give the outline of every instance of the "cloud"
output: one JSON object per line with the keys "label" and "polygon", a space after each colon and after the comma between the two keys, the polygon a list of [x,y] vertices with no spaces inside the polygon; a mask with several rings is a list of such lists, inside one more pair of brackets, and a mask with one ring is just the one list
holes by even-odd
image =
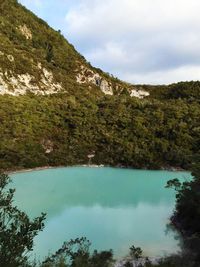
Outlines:
{"label": "cloud", "polygon": [[21,0],[22,3],[31,9],[56,29],[60,29],[71,43],[94,65],[121,78],[131,82],[142,83],[168,83],[181,80],[200,79],[200,74],[199,70],[200,66],[200,15],[199,17],[200,4],[200,0],[170,0],[166,1],[160,0],[69,0]]}
{"label": "cloud", "polygon": [[[188,79],[199,79],[200,75],[199,69],[200,67],[200,15],[199,17],[200,3],[198,0],[170,0],[166,1],[158,0],[82,0],[67,12],[65,19],[66,23],[66,34],[70,40],[86,57],[91,63],[122,78],[132,82],[165,83]],[[158,78],[158,74],[163,76]]]}
{"label": "cloud", "polygon": [[200,75],[200,66],[194,66],[190,65],[192,66],[183,66],[172,69],[166,70],[161,70],[150,72],[145,73],[147,74],[140,73],[124,72],[122,75],[123,80],[132,82],[133,83],[142,83],[146,84],[150,82],[154,84],[164,84],[175,83],[179,81],[188,81],[192,80],[194,81],[199,79]]}

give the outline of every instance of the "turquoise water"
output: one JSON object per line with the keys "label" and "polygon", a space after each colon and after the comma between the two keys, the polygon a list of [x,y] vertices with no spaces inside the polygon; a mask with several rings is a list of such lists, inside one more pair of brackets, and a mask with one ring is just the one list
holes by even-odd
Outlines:
{"label": "turquoise water", "polygon": [[48,254],[60,248],[63,242],[70,239],[85,236],[92,242],[93,249],[108,249],[112,248],[116,256],[125,256],[128,252],[129,247],[132,245],[141,246],[146,255],[151,256],[161,256],[178,250],[178,241],[172,231],[167,231],[167,225],[170,215],[174,209],[175,197],[173,190],[167,189],[165,187],[167,180],[175,178],[188,179],[191,175],[186,172],[153,171],[110,168],[99,168],[71,167],[12,174],[13,182],[12,186],[16,188],[15,201],[19,208],[27,212],[29,216],[33,217],[37,216],[42,212],[48,213],[44,231],[36,237],[35,241],[34,254],[39,255],[41,259]]}

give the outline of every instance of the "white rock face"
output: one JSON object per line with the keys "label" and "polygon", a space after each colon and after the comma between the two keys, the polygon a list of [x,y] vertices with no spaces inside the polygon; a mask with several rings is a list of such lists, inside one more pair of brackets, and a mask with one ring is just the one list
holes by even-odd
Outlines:
{"label": "white rock face", "polygon": [[105,94],[109,95],[113,95],[113,91],[112,88],[106,80],[101,80],[100,87],[101,91]]}
{"label": "white rock face", "polygon": [[76,79],[78,83],[92,83],[100,87],[101,91],[105,94],[109,95],[113,95],[113,93],[112,84],[107,81],[97,73],[96,73],[88,68],[82,65],[80,69],[78,75],[77,73]]}
{"label": "white rock face", "polygon": [[[105,78],[101,77],[98,73],[96,73],[90,69],[83,65],[81,65],[79,70],[77,70],[78,74],[77,72],[76,78],[77,82],[82,84],[87,83],[91,83],[96,85],[100,87],[101,91],[105,94],[109,95],[113,95],[113,92],[112,83],[108,82]],[[148,91],[136,89],[132,89],[130,92],[130,96],[132,97],[136,97],[141,99],[145,97],[150,95]],[[116,86],[116,91],[122,91],[123,89],[121,86],[117,85]]]}
{"label": "white rock face", "polygon": [[35,94],[40,94],[44,95],[53,94],[58,92],[62,90],[62,87],[60,83],[58,83],[54,82],[54,78],[52,72],[47,70],[47,69],[41,67],[41,78],[36,84],[35,77],[33,76],[28,73],[19,75],[15,75],[11,72],[7,72],[3,73],[3,72],[0,68],[0,95],[8,94],[11,95],[17,96],[26,94],[27,92],[31,92]]}
{"label": "white rock face", "polygon": [[141,99],[150,95],[150,93],[144,90],[139,90],[133,89],[130,94],[131,97],[136,97]]}
{"label": "white rock face", "polygon": [[[63,90],[62,85],[59,83],[55,82],[54,77],[52,72],[43,67],[39,61],[35,66],[38,70],[40,76],[39,80],[29,73],[26,73],[19,75],[14,74],[12,71],[3,72],[0,66],[0,95],[8,94],[16,96],[26,94],[27,92],[31,92],[35,94],[47,95],[57,93]],[[83,65],[76,71],[76,81],[81,84],[90,84],[88,87],[91,88],[91,83],[99,87],[102,92],[107,95],[113,95],[113,84],[98,73]],[[130,90],[131,85],[126,88],[123,88],[123,85],[119,84],[115,85],[115,90],[120,94],[124,89],[129,91],[131,97],[136,97],[141,99],[147,96],[149,96],[149,92],[141,89],[134,89]],[[6,54],[0,50],[0,56],[4,56],[8,60],[14,64],[15,58],[11,55]]]}
{"label": "white rock face", "polygon": [[32,40],[32,33],[30,29],[24,24],[25,25],[21,25],[20,24],[19,29],[23,36],[24,35],[25,36],[27,40]]}

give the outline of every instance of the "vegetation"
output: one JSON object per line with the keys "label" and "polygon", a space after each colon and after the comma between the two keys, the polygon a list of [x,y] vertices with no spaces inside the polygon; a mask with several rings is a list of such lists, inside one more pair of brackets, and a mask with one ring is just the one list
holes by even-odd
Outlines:
{"label": "vegetation", "polygon": [[[0,166],[3,170],[12,169],[30,168],[49,165],[53,166],[83,164],[88,163],[88,154],[95,153],[92,163],[116,166],[129,166],[137,168],[146,168],[155,169],[173,167],[189,168],[192,155],[199,154],[200,140],[200,130],[199,126],[200,108],[198,96],[193,100],[177,99],[157,100],[159,99],[140,100],[126,96],[106,96],[98,98],[91,94],[74,95],[62,94],[47,96],[37,96],[29,94],[24,96],[15,97],[11,96],[0,96]],[[190,90],[190,84],[187,89]]]}
{"label": "vegetation", "polygon": [[200,217],[200,164],[198,161],[193,167],[193,171],[192,173],[194,177],[193,181],[188,181],[181,184],[177,179],[169,182],[168,186],[173,188],[177,191],[176,198],[176,208],[174,213],[171,219],[174,226],[178,229],[181,234],[183,238],[183,255],[184,259],[189,259],[188,266],[196,267],[200,265],[200,249],[199,251],[200,243],[200,225],[199,223]]}
{"label": "vegetation", "polygon": [[[47,23],[40,19],[31,12],[21,5],[15,0],[0,0],[0,11],[1,15],[0,22],[0,36],[1,40],[0,47],[0,51],[6,53],[0,57],[0,66],[3,71],[11,71],[16,74],[23,74],[27,72],[36,77],[38,76],[38,70],[37,65],[39,61],[42,65],[48,69],[51,69],[56,77],[56,79],[62,81],[67,87],[72,81],[74,71],[77,67],[77,61],[81,62],[85,62],[85,60],[81,55],[77,53],[72,45],[68,43],[60,33],[50,28]],[[31,34],[31,38],[26,38],[26,37],[19,28],[25,25]],[[11,54],[14,58],[14,64],[6,59],[6,55]],[[66,75],[66,70],[68,73],[67,85],[63,76]]]}
{"label": "vegetation", "polygon": [[[200,225],[199,226],[200,215],[200,162],[197,158],[192,170],[193,180],[180,183],[178,179],[175,179],[168,182],[166,187],[170,188],[174,188],[176,191],[176,205],[174,213],[171,219],[171,223],[177,230],[182,237],[181,248],[182,248],[181,253],[169,256],[159,260],[157,264],[151,263],[148,258],[142,261],[142,266],[147,267],[200,267]],[[135,266],[140,266],[141,261],[139,261],[142,257],[142,253],[141,249],[133,246],[130,249],[130,254],[131,258],[125,263],[124,267],[133,267],[132,260],[134,259],[137,265]]]}
{"label": "vegetation", "polygon": [[[32,84],[37,87],[41,86],[40,82],[42,73],[38,66],[39,63],[44,68],[53,73],[54,81],[62,85],[63,91],[68,93],[70,95],[79,91],[79,95],[83,92],[92,92],[92,94],[97,96],[102,94],[100,90],[96,85],[90,84],[90,88],[86,85],[79,85],[76,81],[77,70],[83,65],[89,69],[101,74],[101,76],[107,78],[114,86],[116,82],[120,84],[121,82],[109,75],[103,72],[99,69],[94,68],[87,62],[83,56],[78,53],[75,49],[64,37],[59,30],[57,31],[51,28],[46,22],[39,18],[20,4],[15,0],[0,0],[0,41],[0,73],[3,73],[5,77],[14,75],[14,77],[24,74],[29,74],[33,77]],[[9,55],[13,57],[13,61],[8,60]],[[124,87],[127,87],[126,83],[122,83]]]}
{"label": "vegetation", "polygon": [[[0,0],[0,72],[9,76],[29,73],[35,77],[34,85],[38,83],[41,74],[37,63],[52,71],[55,81],[62,84],[63,91],[58,94],[46,96],[41,96],[30,94],[16,97],[7,95],[0,95],[0,170],[6,170],[50,166],[84,164],[89,162],[88,155],[93,154],[92,163],[119,166],[154,169],[175,167],[190,169],[195,158],[199,155],[200,141],[200,82],[183,82],[167,86],[131,85],[123,82],[93,67],[65,40],[60,31],[56,31],[50,28],[47,23],[38,18],[15,0]],[[32,221],[12,203],[14,191],[6,189],[10,178],[6,175],[0,174],[0,266],[9,267],[35,265],[28,262],[28,253],[32,250],[34,238],[44,226],[44,214]],[[183,246],[181,255],[175,255],[161,260],[158,266],[167,267],[198,267],[200,263],[200,255],[199,251],[200,243],[200,165],[196,165],[193,172],[194,180],[182,184],[176,179],[168,183],[168,187],[174,187],[177,192],[176,210],[172,218],[172,223],[183,236]],[[41,266],[46,267],[56,266],[61,267],[109,267],[113,262],[112,251],[91,252],[89,240],[81,238],[64,243],[63,247],[54,254],[45,259]],[[77,69],[82,64],[102,75],[114,86],[114,96],[104,96],[96,85],[81,85],[76,82]],[[143,253],[140,248],[132,246],[130,250],[131,261],[125,262],[126,266],[131,266],[134,259],[139,265]],[[127,90],[132,88],[141,89],[150,92],[150,96],[143,99],[131,98]],[[22,32],[21,27],[32,35],[27,38]],[[146,260],[145,267],[155,266],[150,261]],[[117,91],[115,86],[120,84],[124,90]]]}
{"label": "vegetation", "polygon": [[9,177],[4,174],[0,174],[0,266],[4,267],[27,266],[28,254],[33,248],[33,240],[36,235],[42,230],[44,226],[43,222],[45,218],[45,213],[31,221],[27,215],[12,204],[15,190],[11,189],[7,189],[7,186],[10,181]]}
{"label": "vegetation", "polygon": [[[52,71],[55,81],[62,84],[63,91],[58,94],[47,96],[39,96],[31,94],[15,97],[7,95],[0,95],[0,169],[5,170],[37,167],[81,164],[88,164],[88,154],[96,154],[91,163],[117,166],[125,166],[139,168],[151,168],[155,169],[173,167],[189,168],[191,161],[191,156],[199,153],[200,141],[200,129],[199,125],[200,109],[200,82],[190,82],[174,84],[167,86],[132,85],[122,82],[98,69],[93,68],[65,39],[60,32],[52,29],[47,24],[14,0],[0,0],[0,72],[9,75],[29,74],[35,77],[33,83],[37,84],[40,79],[41,71],[38,67],[38,62],[48,70]],[[105,96],[96,85],[78,84],[76,80],[77,70],[82,64],[106,78],[114,86],[119,83],[124,90],[114,90],[115,96]],[[131,98],[127,92],[127,88],[143,89],[150,92],[150,96],[143,99]],[[14,57],[13,63],[7,59],[9,55]],[[22,31],[28,31],[28,38]]]}
{"label": "vegetation", "polygon": [[54,266],[63,267],[109,267],[114,262],[113,259],[113,254],[111,250],[109,251],[103,251],[98,253],[96,250],[91,254],[89,248],[90,250],[90,242],[85,238],[77,238],[79,239],[72,240],[63,244],[62,248],[58,250],[55,254],[49,257],[42,263],[41,267],[56,267]]}

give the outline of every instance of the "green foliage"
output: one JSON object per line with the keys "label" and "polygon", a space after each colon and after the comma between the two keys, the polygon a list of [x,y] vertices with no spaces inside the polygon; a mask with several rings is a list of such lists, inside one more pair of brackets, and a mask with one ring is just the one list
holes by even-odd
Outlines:
{"label": "green foliage", "polygon": [[[134,87],[129,84],[125,83],[98,69],[93,68],[64,38],[61,33],[50,28],[47,23],[37,17],[21,5],[15,0],[0,0],[0,48],[1,54],[0,59],[1,71],[16,75],[28,73],[34,76],[36,85],[41,78],[37,63],[42,63],[42,66],[52,71],[56,82],[61,82],[64,91],[59,94],[48,96],[40,96],[29,94],[20,97],[0,96],[0,169],[6,170],[38,167],[48,165],[52,166],[82,164],[88,163],[88,154],[95,153],[92,163],[128,167],[157,169],[161,168],[178,167],[189,169],[194,157],[200,153],[200,128],[199,124],[200,112],[200,82],[183,82],[166,86],[135,85],[134,88],[149,91],[150,96],[142,100],[130,97],[126,90]],[[9,180],[7,175],[0,175],[0,266],[24,266],[28,264],[26,253],[32,249],[33,239],[43,227],[44,214],[32,221],[22,212],[12,205],[14,190],[5,191]],[[175,187],[177,201],[175,214],[172,218],[172,222],[182,234],[184,239],[183,254],[169,257],[161,260],[158,266],[167,267],[195,267],[199,266],[200,258],[199,250],[200,244],[200,168],[196,166],[193,174],[195,178],[192,182],[186,182],[182,184],[176,179],[167,183],[167,187]],[[85,239],[77,239],[66,243],[56,254],[46,259],[42,266],[107,267],[112,263],[112,251],[89,253],[89,242]],[[112,83],[115,96],[104,96],[96,86],[80,85],[75,80],[76,70],[82,63],[98,73]],[[20,30],[20,26],[25,25],[31,32],[33,38],[27,39]],[[133,246],[131,250],[132,257],[139,261],[141,255],[141,250]],[[14,56],[14,63],[8,60],[7,55]],[[119,92],[114,88],[119,85],[124,89]],[[145,266],[155,266],[147,261]]]}
{"label": "green foliage", "polygon": [[147,263],[148,259],[146,261],[140,262],[140,261],[142,257],[142,253],[143,253],[141,248],[140,247],[136,247],[133,245],[132,245],[129,250],[129,253],[130,259],[126,261],[125,260],[124,267],[134,267],[135,265],[139,267],[142,266],[140,267],[144,266],[145,262]]}
{"label": "green foliage", "polygon": [[[95,156],[92,160],[92,164],[99,164],[155,169],[172,167],[190,168],[191,156],[199,153],[200,135],[199,123],[200,111],[198,100],[191,103],[181,99],[164,101],[156,100],[139,100],[125,96],[105,96],[100,98],[82,91],[80,95],[79,90],[73,96],[68,94],[59,94],[48,96],[36,96],[32,94],[18,97],[8,96],[0,96],[0,168],[5,169],[29,168],[49,165],[53,166],[83,164],[88,164],[88,155],[95,150]],[[48,142],[52,148],[50,153],[46,153]]]}
{"label": "green foliage", "polygon": [[97,252],[96,250],[91,254],[89,249],[91,244],[90,243],[86,238],[77,238],[77,239],[66,242],[63,245],[55,254],[49,257],[43,262],[42,267],[52,267],[56,266],[61,267],[61,266],[66,267],[107,267],[111,266],[111,265],[113,261],[113,255],[112,251],[107,251]]}
{"label": "green foliage", "polygon": [[46,53],[46,58],[47,62],[51,62],[54,56],[53,50],[53,46],[51,44],[47,43],[46,45],[47,55]]}
{"label": "green foliage", "polygon": [[178,191],[176,197],[176,210],[173,218],[177,224],[180,224],[182,230],[186,236],[190,236],[195,235],[200,233],[200,224],[199,226],[200,211],[199,206],[200,208],[200,172],[195,171],[193,174],[195,176],[194,180],[185,182],[176,190]]}
{"label": "green foliage", "polygon": [[0,174],[0,266],[5,267],[17,267],[28,266],[28,257],[27,253],[31,251],[33,247],[33,238],[42,230],[44,226],[43,222],[45,218],[45,213],[31,221],[27,215],[12,204],[15,190],[11,189],[7,189],[7,186],[10,181],[9,177],[5,174]]}
{"label": "green foliage", "polygon": [[130,247],[130,255],[132,258],[137,260],[141,258],[142,256],[142,251],[140,247],[135,247],[134,245]]}
{"label": "green foliage", "polygon": [[[51,97],[25,96],[15,98],[7,96],[0,96],[1,115],[0,136],[0,167],[4,169],[42,166],[47,165],[59,165],[87,163],[87,154],[94,150],[97,152],[93,163],[102,163],[112,165],[122,165],[136,167],[158,168],[173,165],[187,168],[189,163],[189,156],[197,152],[199,145],[199,91],[197,83],[184,83],[184,99],[176,96],[176,87],[181,88],[182,84],[172,86],[173,90],[166,87],[159,87],[141,86],[152,93],[149,100],[132,99],[125,94],[119,97],[101,97],[94,85],[91,90],[86,86],[79,86],[74,80],[74,71],[84,60],[64,38],[57,32],[49,28],[47,24],[25,9],[15,1],[1,1],[0,6],[1,15],[0,26],[1,37],[0,50],[8,54],[14,55],[15,60],[13,64],[4,57],[0,57],[1,68],[5,71],[12,71],[17,74],[29,73],[39,78],[37,65],[39,61],[44,66],[51,69],[57,81],[61,83],[68,93]],[[31,31],[33,36],[32,40],[27,40],[20,32],[17,27],[26,24]],[[54,151],[47,156],[41,143],[47,138],[53,142]],[[96,70],[109,79],[112,78],[100,70]]]}
{"label": "green foliage", "polygon": [[168,182],[169,187],[175,188],[176,192],[176,208],[174,213],[171,219],[172,223],[180,233],[183,239],[182,250],[182,254],[181,259],[189,259],[190,262],[185,266],[190,266],[194,267],[199,266],[200,262],[200,249],[199,251],[200,243],[200,223],[199,225],[200,217],[200,162],[197,158],[195,163],[193,167],[193,171],[192,174],[195,178],[191,181],[186,181],[181,184],[177,179]]}
{"label": "green foliage", "polygon": [[[39,18],[20,4],[15,0],[6,1],[4,0],[0,0],[0,49],[1,53],[0,60],[0,72],[14,75],[16,77],[20,74],[30,74],[34,79],[34,85],[40,88],[41,76],[41,71],[38,67],[39,62],[43,67],[53,72],[54,81],[62,84],[63,91],[70,93],[74,93],[78,91],[80,95],[83,90],[91,91],[96,95],[102,95],[100,89],[95,85],[91,85],[89,90],[88,86],[78,84],[76,81],[77,70],[83,65],[96,72],[99,73],[115,86],[116,80],[112,77],[106,74],[99,69],[95,69],[86,61],[84,57],[77,52],[74,48],[64,37],[59,30],[57,31],[49,27],[47,23]],[[30,32],[31,37],[27,38],[25,33],[21,29],[25,27]],[[6,56],[11,55],[14,57],[14,61],[10,62]],[[122,82],[117,83],[121,83],[124,87],[126,84]]]}
{"label": "green foliage", "polygon": [[[200,129],[199,125],[200,109],[200,82],[190,82],[174,84],[167,86],[132,85],[125,83],[98,69],[93,68],[64,38],[61,33],[50,28],[47,23],[40,19],[14,0],[0,0],[0,36],[1,40],[0,47],[1,54],[0,59],[1,70],[9,75],[15,75],[28,73],[35,78],[34,85],[38,85],[41,78],[41,71],[38,67],[38,63],[52,72],[56,82],[62,83],[63,92],[50,96],[38,96],[30,94],[25,96],[16,97],[8,96],[0,96],[0,169],[30,168],[48,165],[56,166],[61,165],[88,164],[88,154],[95,150],[95,156],[91,163],[118,166],[155,169],[173,167],[189,168],[191,161],[191,155],[199,154],[200,140]],[[96,85],[81,85],[76,82],[76,71],[82,64],[95,71],[108,80],[113,85],[115,96],[104,96]],[[142,100],[130,97],[126,90],[134,88],[150,91],[150,96]],[[27,39],[19,29],[25,25],[31,31],[32,38]],[[10,54],[15,58],[11,63],[6,56]],[[115,90],[117,84],[122,88],[121,92]],[[46,144],[51,144],[49,152]]]}
{"label": "green foliage", "polygon": [[168,181],[166,187],[167,188],[174,188],[175,191],[179,191],[181,186],[181,182],[176,178],[172,180],[170,180]]}
{"label": "green foliage", "polygon": [[[76,82],[75,75],[76,69],[82,64],[88,65],[85,60],[63,36],[58,32],[49,27],[47,23],[40,19],[31,12],[14,0],[8,1],[0,0],[0,40],[1,38],[0,47],[0,51],[5,54],[0,56],[0,60],[1,72],[6,73],[4,72],[10,73],[11,70],[15,77],[19,74],[24,74],[28,73],[34,77],[35,77],[35,84],[39,86],[41,72],[38,68],[38,63],[41,63],[43,67],[52,71],[56,82],[62,83],[64,90],[74,92],[79,86]],[[20,28],[25,26],[30,32],[32,37],[28,39],[22,32]],[[11,62],[7,59],[7,55],[12,55],[15,61]]]}

